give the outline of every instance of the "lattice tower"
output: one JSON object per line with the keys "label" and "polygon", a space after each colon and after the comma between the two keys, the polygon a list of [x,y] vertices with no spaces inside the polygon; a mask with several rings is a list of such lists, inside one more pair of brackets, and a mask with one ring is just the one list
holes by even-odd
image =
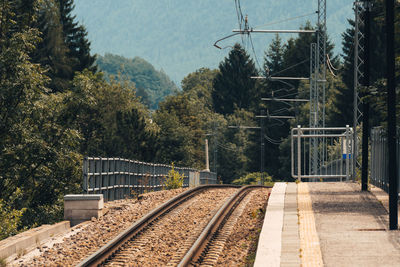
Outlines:
{"label": "lattice tower", "polygon": [[357,168],[360,168],[361,164],[358,160],[360,139],[358,138],[359,127],[362,120],[361,101],[359,93],[361,89],[364,78],[364,54],[365,50],[364,45],[365,41],[365,37],[363,32],[365,23],[363,15],[366,9],[369,4],[363,1],[354,1],[355,21],[354,44],[354,74],[353,115],[353,124],[354,136],[353,140],[354,144],[353,171],[353,178],[355,177]]}

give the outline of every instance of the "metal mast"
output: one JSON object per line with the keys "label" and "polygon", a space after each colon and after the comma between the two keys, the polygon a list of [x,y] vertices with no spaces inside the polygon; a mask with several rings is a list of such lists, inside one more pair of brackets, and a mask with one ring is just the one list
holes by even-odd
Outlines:
{"label": "metal mast", "polygon": [[[326,73],[326,0],[318,0],[317,44],[311,44],[310,58],[311,56],[310,65],[310,128],[321,128],[325,127],[325,107]],[[324,142],[317,139],[318,138],[313,138],[310,142],[310,159],[309,172],[316,173],[321,163],[323,164],[325,156],[325,147],[318,149],[318,143],[320,143],[324,146]]]}
{"label": "metal mast", "polygon": [[[318,103],[319,99],[318,95],[319,96],[317,88],[317,66],[316,68],[317,62],[317,44],[312,42],[310,49],[310,124],[310,128],[317,128],[319,127],[318,123],[319,113],[318,109],[319,107]],[[310,161],[309,162],[309,174],[313,173],[317,173],[318,167],[318,156],[317,152],[318,144],[318,138],[311,138],[310,140],[309,157]],[[313,134],[317,134],[314,131]]]}
{"label": "metal mast", "polygon": [[326,26],[326,0],[318,0],[318,23],[317,28],[318,26],[317,37],[317,44],[318,48],[317,55],[318,61],[316,66],[317,70],[317,81],[316,79],[317,87],[317,91],[322,93],[322,97],[321,101],[322,105],[322,111],[321,116],[317,119],[319,119],[319,125],[325,128],[325,98],[326,76],[326,31],[327,33]]}
{"label": "metal mast", "polygon": [[365,23],[363,15],[365,11],[365,3],[358,1],[354,1],[355,21],[354,44],[354,73],[353,114],[354,147],[353,164],[353,179],[355,178],[357,169],[361,167],[358,160],[359,152],[359,143],[358,132],[362,116],[361,107],[361,102],[359,94],[364,80],[364,57],[363,57],[365,50],[364,46],[365,36],[361,29],[363,29]]}

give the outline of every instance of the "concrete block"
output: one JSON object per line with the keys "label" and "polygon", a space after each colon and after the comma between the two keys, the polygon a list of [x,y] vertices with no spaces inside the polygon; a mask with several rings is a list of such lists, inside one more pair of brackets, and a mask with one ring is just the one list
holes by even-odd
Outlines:
{"label": "concrete block", "polygon": [[104,199],[102,194],[80,194],[78,195],[68,195],[64,196],[64,205],[68,205],[68,208],[75,209],[102,209],[104,206]]}
{"label": "concrete block", "polygon": [[103,201],[95,200],[64,200],[64,209],[78,209],[83,210],[102,209],[104,206]]}
{"label": "concrete block", "polygon": [[64,219],[67,220],[89,220],[93,217],[98,218],[100,218],[103,214],[102,210],[101,209],[99,210],[64,210]]}
{"label": "concrete block", "polygon": [[103,215],[104,201],[102,194],[88,194],[84,195],[68,195],[64,196],[64,219],[71,221],[72,226],[83,221],[90,220],[92,217],[99,218]]}

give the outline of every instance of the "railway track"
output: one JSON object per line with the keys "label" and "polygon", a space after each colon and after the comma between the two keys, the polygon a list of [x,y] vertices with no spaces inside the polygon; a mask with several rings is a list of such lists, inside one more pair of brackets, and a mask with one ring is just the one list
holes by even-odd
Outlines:
{"label": "railway track", "polygon": [[237,188],[240,186],[226,185],[208,185],[206,186],[202,186],[186,191],[155,209],[121,233],[116,237],[80,263],[76,266],[92,266],[105,265],[112,262],[113,258],[117,258],[116,264],[124,265],[128,260],[123,251],[133,245],[133,248],[143,246],[146,242],[145,233],[150,232],[158,222],[162,218],[173,212],[177,213],[177,214],[183,210],[185,206],[191,206],[187,203],[194,197],[208,190],[228,188]]}
{"label": "railway track", "polygon": [[176,266],[216,266],[219,256],[223,250],[225,243],[231,232],[244,207],[244,204],[240,210],[236,209],[248,193],[252,190],[257,188],[261,188],[264,186],[246,186],[237,191],[218,211],[209,222],[193,244],[187,251],[187,252]]}

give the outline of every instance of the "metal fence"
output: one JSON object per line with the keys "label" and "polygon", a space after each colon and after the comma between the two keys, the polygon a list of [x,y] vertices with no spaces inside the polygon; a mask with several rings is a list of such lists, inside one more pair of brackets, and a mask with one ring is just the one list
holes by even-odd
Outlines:
{"label": "metal fence", "polygon": [[[388,146],[387,142],[386,131],[381,127],[377,127],[372,129],[371,134],[371,144],[370,183],[382,189],[387,192],[389,191],[388,163]],[[396,147],[397,155],[397,160],[398,160],[396,168],[398,168],[398,181],[400,181],[400,128],[398,128],[397,131]],[[398,192],[400,192],[400,182],[399,187]]]}
{"label": "metal fence", "polygon": [[313,181],[325,180],[336,181],[348,180],[351,179],[353,168],[353,162],[351,159],[353,155],[353,150],[352,139],[353,129],[347,125],[346,127],[326,128],[301,128],[300,126],[292,129],[291,136],[291,173],[293,178],[300,181],[305,179]]}
{"label": "metal fence", "polygon": [[[169,165],[149,163],[126,159],[117,158],[86,157],[83,162],[83,189],[85,194],[103,194],[105,201],[111,200],[122,199],[137,194],[141,194],[150,191],[157,191],[162,190],[165,186],[164,184],[165,178],[173,167]],[[188,187],[190,173],[200,173],[195,177],[199,177],[199,184],[217,184],[216,174],[211,172],[201,171],[190,168],[174,167],[174,169],[184,176],[183,187]]]}

